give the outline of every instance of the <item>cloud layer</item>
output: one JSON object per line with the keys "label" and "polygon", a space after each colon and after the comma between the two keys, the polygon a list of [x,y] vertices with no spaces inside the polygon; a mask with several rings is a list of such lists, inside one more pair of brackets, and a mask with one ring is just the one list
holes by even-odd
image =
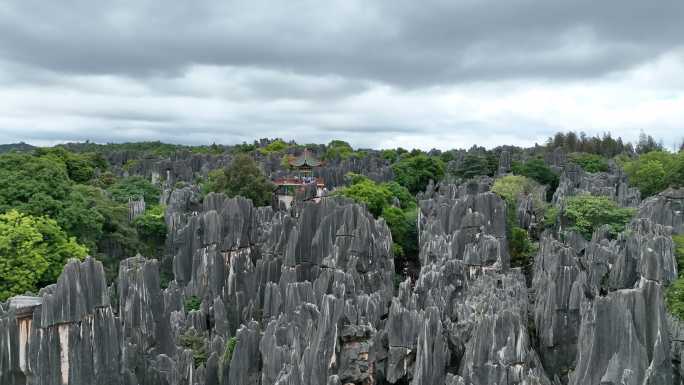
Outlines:
{"label": "cloud layer", "polygon": [[559,130],[582,130],[592,134],[608,131],[632,141],[642,128],[672,146],[684,137],[684,22],[684,2],[674,0],[651,3],[640,1],[449,1],[333,2],[211,1],[177,2],[149,1],[101,3],[82,0],[58,3],[24,0],[0,3],[0,138],[0,142],[24,141],[40,144],[89,139],[97,142],[151,140],[184,143],[231,143],[275,136],[306,142],[326,142],[333,138],[344,138],[357,146],[443,148],[513,144],[530,145]]}

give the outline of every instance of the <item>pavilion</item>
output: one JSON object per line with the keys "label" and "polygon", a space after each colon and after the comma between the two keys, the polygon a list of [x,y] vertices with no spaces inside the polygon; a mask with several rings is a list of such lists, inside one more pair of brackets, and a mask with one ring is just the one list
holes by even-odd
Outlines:
{"label": "pavilion", "polygon": [[319,201],[325,192],[325,184],[322,178],[316,177],[313,174],[315,168],[320,167],[323,163],[315,157],[308,149],[304,149],[303,153],[300,156],[288,158],[288,164],[293,173],[289,176],[273,180],[276,187],[274,193],[279,203],[282,202],[286,208],[290,208],[295,197],[299,193],[304,196],[306,188],[310,185],[314,188],[316,192],[314,197],[309,200]]}

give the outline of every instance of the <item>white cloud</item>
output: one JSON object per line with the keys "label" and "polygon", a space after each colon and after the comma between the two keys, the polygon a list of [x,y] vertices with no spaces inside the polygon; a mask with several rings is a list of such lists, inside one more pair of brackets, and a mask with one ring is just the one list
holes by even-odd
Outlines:
{"label": "white cloud", "polygon": [[[609,131],[628,140],[635,140],[641,128],[671,145],[681,140],[684,117],[684,88],[665,80],[684,78],[681,55],[669,54],[632,70],[591,81],[581,80],[549,82],[521,80],[483,82],[408,90],[375,83],[366,83],[362,86],[348,87],[344,79],[326,76],[282,75],[269,71],[248,69],[198,66],[175,78],[146,80],[116,76],[61,76],[61,83],[44,85],[34,83],[11,85],[0,89],[0,125],[4,141],[26,141],[41,144],[48,142],[82,140],[108,141],[137,140],[160,140],[188,143],[232,143],[264,137],[278,136],[303,142],[326,142],[334,138],[342,138],[362,147],[450,148],[469,147],[474,144],[490,147],[506,144],[531,145],[559,130],[583,130],[590,134]],[[283,88],[279,97],[263,97],[255,84]],[[334,96],[318,98],[317,92]]]}
{"label": "white cloud", "polygon": [[676,16],[682,2],[671,2],[651,10],[659,15],[658,23],[647,17],[635,21],[633,15],[645,12],[637,1],[614,4],[583,1],[573,4],[520,1],[495,6],[474,2],[440,2],[431,7],[396,1],[391,7],[357,2],[289,4],[282,9],[267,2],[211,2],[161,7],[144,0],[131,6],[94,7],[91,2],[76,2],[73,9],[40,7],[45,23],[38,26],[30,1],[0,5],[0,140],[4,142],[21,141],[40,144],[89,139],[94,141],[157,140],[181,143],[233,143],[265,137],[281,137],[302,142],[325,142],[338,137],[360,147],[455,148],[476,145],[491,147],[504,144],[531,145],[560,130],[576,130],[594,134],[608,131],[627,140],[635,140],[642,129],[671,146],[684,137],[684,48],[678,46],[683,24]]}

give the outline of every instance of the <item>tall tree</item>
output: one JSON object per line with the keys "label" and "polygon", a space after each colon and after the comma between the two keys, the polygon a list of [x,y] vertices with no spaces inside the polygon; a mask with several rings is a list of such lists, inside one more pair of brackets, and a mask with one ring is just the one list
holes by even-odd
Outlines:
{"label": "tall tree", "polygon": [[36,217],[21,213],[15,210],[11,210],[0,215],[0,302],[14,295],[22,294],[27,291],[35,291],[40,287],[54,282],[61,272],[66,261],[70,258],[83,258],[87,251],[85,247],[77,243],[73,237],[69,237],[58,225],[54,220],[43,217]]}
{"label": "tall tree", "polygon": [[242,153],[236,155],[232,162],[226,168],[210,172],[208,181],[204,186],[205,191],[221,192],[226,193],[229,197],[242,196],[252,200],[255,206],[260,206],[269,205],[271,201],[273,189],[273,185],[266,177],[254,159],[247,154]]}
{"label": "tall tree", "polygon": [[444,176],[444,167],[443,163],[439,158],[430,156],[423,154],[416,154],[418,155],[405,157],[392,165],[392,169],[395,175],[395,180],[401,185],[405,187],[413,194],[423,191],[428,184],[430,180],[437,182]]}

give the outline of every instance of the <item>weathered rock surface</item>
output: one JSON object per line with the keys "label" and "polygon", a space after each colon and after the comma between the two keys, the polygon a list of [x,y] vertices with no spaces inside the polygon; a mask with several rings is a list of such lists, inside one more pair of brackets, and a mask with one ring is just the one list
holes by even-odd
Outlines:
{"label": "weathered rock surface", "polygon": [[679,189],[668,189],[655,196],[649,198],[645,200],[639,210],[639,216],[649,218],[652,222],[666,226],[672,227],[673,234],[684,234],[684,188]]}
{"label": "weathered rock surface", "polygon": [[[195,187],[171,188],[162,199],[167,204],[168,246],[174,279],[162,290],[159,277],[160,263],[137,255],[122,262],[116,284],[107,288],[102,265],[93,259],[69,262],[57,283],[43,289],[37,297],[17,297],[0,307],[0,384],[160,384],[176,385],[297,384],[447,384],[451,385],[532,384],[672,384],[682,380],[684,327],[665,313],[663,288],[677,276],[671,234],[681,230],[681,190],[672,190],[644,201],[626,231],[611,239],[605,229],[598,229],[590,241],[573,232],[542,234],[529,289],[521,269],[510,267],[506,226],[506,203],[488,190],[492,180],[485,178],[462,185],[431,185],[421,197],[418,222],[421,269],[415,281],[409,278],[395,287],[390,231],[382,219],[376,221],[363,207],[338,197],[325,198],[319,203],[304,201],[289,212],[254,207],[248,200],[209,193],[202,201]],[[620,177],[567,173],[565,191],[557,194],[557,202],[579,191],[598,193],[619,190]],[[525,208],[517,220],[531,224],[529,206]],[[616,193],[612,196],[625,206],[634,203]]]}
{"label": "weathered rock surface", "polygon": [[[678,276],[671,235],[673,219],[677,216],[665,197],[661,196],[644,201],[640,206],[638,215],[616,239],[609,239],[608,232],[600,227],[589,242],[576,233],[568,232],[562,241],[547,232],[542,235],[539,252],[535,259],[534,276],[532,289],[535,294],[534,311],[534,322],[539,340],[539,353],[549,376],[573,384],[671,384],[673,380],[670,347],[671,335],[666,318],[663,296],[664,287]],[[584,174],[577,185],[586,185]],[[655,214],[654,207],[658,205],[663,211]],[[617,200],[625,206],[631,202]],[[652,219],[658,217],[659,224]]]}
{"label": "weathered rock surface", "polygon": [[637,207],[641,201],[639,189],[627,186],[627,176],[615,164],[611,164],[612,169],[608,172],[590,173],[583,170],[579,165],[572,163],[567,163],[563,169],[561,175],[558,188],[553,195],[553,203],[561,206],[567,197],[583,194],[600,195],[609,197],[617,202],[620,206],[627,207]]}

